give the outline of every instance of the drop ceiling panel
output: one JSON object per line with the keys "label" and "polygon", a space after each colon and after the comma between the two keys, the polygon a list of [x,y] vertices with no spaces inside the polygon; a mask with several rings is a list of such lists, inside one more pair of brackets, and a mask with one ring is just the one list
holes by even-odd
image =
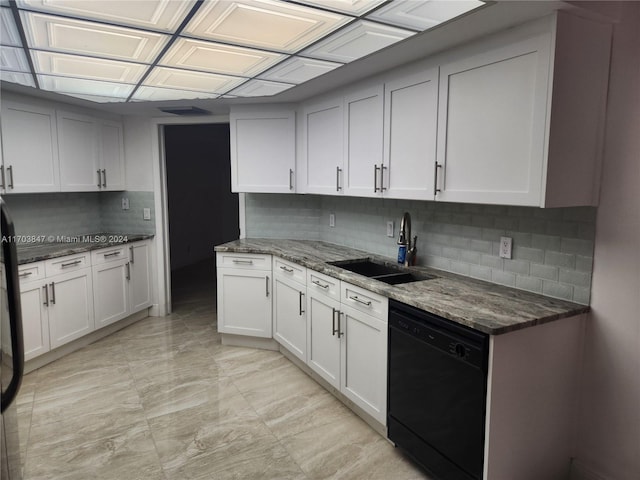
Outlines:
{"label": "drop ceiling panel", "polygon": [[427,0],[423,1],[407,0],[397,0],[374,12],[367,17],[391,23],[395,25],[422,30],[430,28],[480,6],[484,5],[484,2],[472,0],[459,0],[455,1],[439,0]]}
{"label": "drop ceiling panel", "polygon": [[286,57],[285,55],[252,49],[184,38],[179,38],[162,58],[160,64],[168,66],[248,77],[258,74]]}
{"label": "drop ceiling panel", "polygon": [[67,93],[66,95],[73,96],[71,97],[79,98],[98,103],[123,103],[125,99],[123,98],[118,98],[105,96],[93,95],[81,94]]}
{"label": "drop ceiling panel", "polygon": [[38,75],[38,80],[42,89],[62,93],[73,95],[94,95],[117,98],[126,99],[133,89],[134,86],[120,83],[104,82],[66,77],[62,77],[43,75]]}
{"label": "drop ceiling panel", "polygon": [[341,66],[343,64],[320,60],[297,57],[293,57],[281,63],[264,74],[259,78],[287,83],[299,84],[321,75]]}
{"label": "drop ceiling panel", "polygon": [[244,82],[246,79],[237,77],[175,69],[163,67],[156,67],[145,81],[144,85],[183,90],[192,90],[218,94],[225,93]]}
{"label": "drop ceiling panel", "polygon": [[92,56],[134,61],[141,63],[151,63],[170,37],[165,35],[126,28],[99,24],[86,21],[68,19],[42,14],[21,12],[21,16],[30,47],[40,49],[81,54]]}
{"label": "drop ceiling panel", "polygon": [[24,50],[20,47],[9,47],[3,46],[0,50],[0,69],[5,70],[30,73],[30,69]]}
{"label": "drop ceiling panel", "polygon": [[322,59],[346,63],[350,62],[395,43],[414,34],[414,32],[365,21],[359,21],[337,32],[302,53],[306,56],[317,57]]}
{"label": "drop ceiling panel", "polygon": [[94,0],[90,1],[66,0],[57,0],[53,2],[49,0],[18,0],[19,8],[27,8],[39,11],[66,15],[79,18],[99,20],[110,23],[142,27],[148,29],[169,32],[177,28],[196,2],[192,0],[177,1],[173,0]]}
{"label": "drop ceiling panel", "polygon": [[387,0],[300,0],[300,3],[311,5],[338,11],[352,15],[358,16],[363,14],[386,1]]}
{"label": "drop ceiling panel", "polygon": [[232,91],[231,94],[235,96],[242,97],[269,96],[277,94],[294,86],[295,85],[274,82],[263,80],[255,79],[249,81]]}
{"label": "drop ceiling panel", "polygon": [[146,65],[81,56],[63,54],[54,52],[33,51],[32,56],[36,70],[39,73],[61,76],[73,77],[114,82],[137,83],[148,68]]}
{"label": "drop ceiling panel", "polygon": [[187,35],[265,49],[292,53],[315,41],[348,21],[349,17],[303,6],[270,0],[213,0],[204,4],[183,31]]}
{"label": "drop ceiling panel", "polygon": [[27,86],[31,87],[35,87],[32,75],[27,73],[13,72],[8,71],[0,70],[0,80],[18,84]]}
{"label": "drop ceiling panel", "polygon": [[22,45],[18,31],[11,10],[8,8],[1,8],[0,17],[0,42],[2,45],[15,46],[20,46]]}
{"label": "drop ceiling panel", "polygon": [[162,88],[145,86],[141,86],[135,93],[131,100],[138,101],[154,101],[173,100],[196,99],[206,99],[216,98],[220,95],[213,93],[209,93],[194,91],[183,91],[179,90]]}

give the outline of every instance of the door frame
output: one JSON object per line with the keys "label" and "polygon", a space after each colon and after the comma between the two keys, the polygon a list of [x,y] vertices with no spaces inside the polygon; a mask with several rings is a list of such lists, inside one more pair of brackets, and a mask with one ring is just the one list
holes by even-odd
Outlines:
{"label": "door frame", "polygon": [[[157,284],[157,311],[151,313],[159,316],[164,316],[171,313],[171,275],[169,251],[169,224],[166,160],[164,129],[164,125],[182,125],[215,124],[229,123],[229,115],[207,115],[195,117],[159,117],[151,119],[152,154],[154,203],[155,211],[160,213],[156,215],[155,258],[155,265]],[[245,226],[245,201],[244,194],[239,194],[239,216],[240,238],[244,238]]]}

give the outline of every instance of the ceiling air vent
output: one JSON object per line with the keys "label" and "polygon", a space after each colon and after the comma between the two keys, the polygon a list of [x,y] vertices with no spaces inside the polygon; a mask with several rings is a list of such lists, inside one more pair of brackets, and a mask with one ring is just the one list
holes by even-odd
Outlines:
{"label": "ceiling air vent", "polygon": [[163,112],[181,116],[192,116],[207,115],[211,114],[211,112],[203,109],[191,106],[192,107],[172,107],[158,108]]}

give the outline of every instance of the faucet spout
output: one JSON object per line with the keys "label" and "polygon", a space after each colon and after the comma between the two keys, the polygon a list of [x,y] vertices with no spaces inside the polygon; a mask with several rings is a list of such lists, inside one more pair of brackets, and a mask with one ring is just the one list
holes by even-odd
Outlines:
{"label": "faucet spout", "polygon": [[405,212],[402,217],[401,222],[399,236],[397,244],[400,245],[404,245],[408,248],[410,247],[411,239],[411,217],[409,212]]}

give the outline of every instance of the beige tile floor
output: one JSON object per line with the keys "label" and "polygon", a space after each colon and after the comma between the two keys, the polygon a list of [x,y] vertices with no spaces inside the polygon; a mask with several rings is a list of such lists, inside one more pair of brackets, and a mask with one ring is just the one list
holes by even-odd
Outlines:
{"label": "beige tile floor", "polygon": [[64,480],[301,479],[421,479],[428,478],[387,441],[278,352],[222,346],[216,330],[215,291],[213,265],[208,263],[174,276],[173,313],[167,317],[148,318],[25,376],[18,403],[25,480],[48,479]]}

